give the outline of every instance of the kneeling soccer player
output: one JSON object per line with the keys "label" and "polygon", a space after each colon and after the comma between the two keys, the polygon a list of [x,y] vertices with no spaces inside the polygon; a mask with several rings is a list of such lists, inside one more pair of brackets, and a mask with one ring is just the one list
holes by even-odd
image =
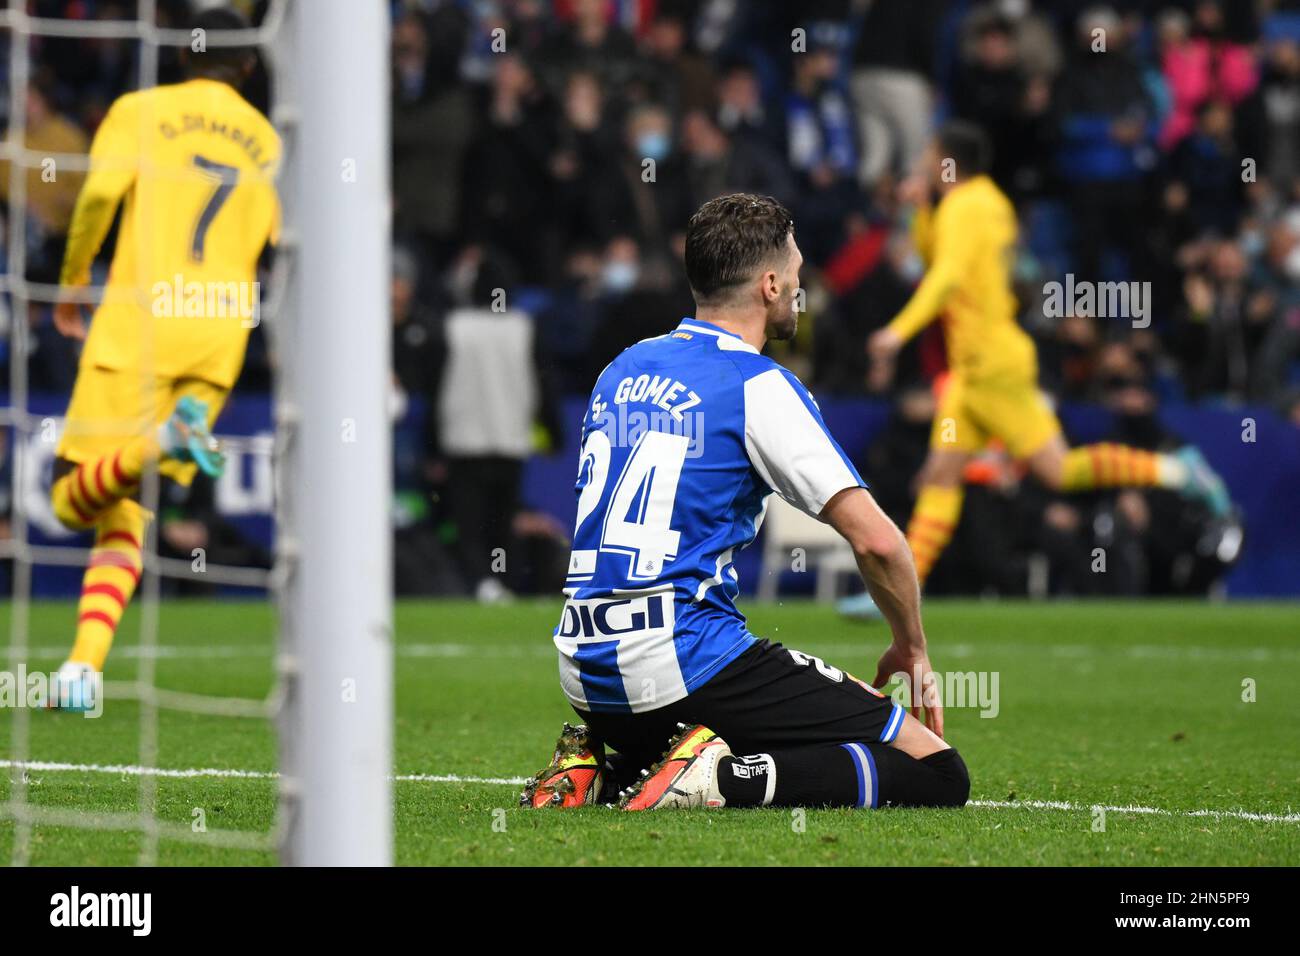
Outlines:
{"label": "kneeling soccer player", "polygon": [[927,726],[864,682],[812,656],[751,635],[733,602],[738,593],[732,557],[756,537],[771,492],[832,525],[853,546],[861,572],[892,628],[894,640],[878,664],[877,687],[898,671],[927,678],[931,673],[911,555],[904,536],[880,509],[824,424],[814,400],[796,377],[760,353],[766,341],[794,336],[800,256],[788,211],[770,198],[737,193],[707,202],[689,221],[684,261],[698,311],[670,332],[628,348],[598,377],[585,418],[578,481],[578,513],[563,613],[555,634],[563,690],[586,726],[564,728],[551,765],[532,778],[520,801],[527,806],[574,806],[619,798],[622,808],[785,806],[964,806],[970,785],[963,759],[942,738],[942,707],[927,700]]}

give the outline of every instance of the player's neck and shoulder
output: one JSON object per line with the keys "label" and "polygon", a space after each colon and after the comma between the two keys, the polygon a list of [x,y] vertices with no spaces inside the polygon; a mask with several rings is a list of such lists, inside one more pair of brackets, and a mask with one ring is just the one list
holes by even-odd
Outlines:
{"label": "player's neck and shoulder", "polygon": [[148,103],[167,104],[179,103],[192,106],[205,100],[217,104],[222,108],[250,112],[266,120],[261,111],[248,102],[234,85],[224,80],[204,75],[195,75],[174,83],[162,84],[121,94],[114,102],[114,107],[121,105],[140,105]]}
{"label": "player's neck and shoulder", "polygon": [[612,398],[617,403],[657,402],[681,383],[680,393],[689,396],[692,402],[708,405],[721,401],[726,408],[743,402],[747,383],[770,369],[784,369],[736,333],[718,324],[688,316],[667,332],[640,341],[628,347],[610,362],[598,377],[593,390],[594,400]]}
{"label": "player's neck and shoulder", "polygon": [[115,101],[110,109],[114,114],[139,120],[147,117],[156,121],[163,135],[174,134],[184,130],[184,123],[206,122],[211,129],[225,129],[228,134],[232,124],[237,124],[245,141],[254,137],[262,155],[249,156],[258,166],[268,166],[277,160],[280,152],[280,137],[268,118],[245,98],[235,86],[225,80],[200,74],[172,84],[165,84],[124,94]]}
{"label": "player's neck and shoulder", "polygon": [[[763,412],[762,406],[771,401],[780,404],[795,397],[804,404],[812,401],[811,393],[795,374],[750,342],[735,329],[697,316],[684,318],[670,333],[638,343],[623,354],[632,360],[621,366],[620,379],[632,372],[642,372],[652,376],[677,370],[691,377],[706,398],[729,396],[726,402],[738,402],[747,416]],[[641,355],[632,354],[639,348],[645,348]]]}
{"label": "player's neck and shoulder", "polygon": [[685,317],[668,337],[688,341],[700,340],[706,347],[710,345],[729,359],[733,359],[737,356],[756,356],[764,361],[768,361],[754,345],[746,341],[740,333],[720,322],[700,317]]}
{"label": "player's neck and shoulder", "polygon": [[686,363],[703,363],[714,368],[714,374],[723,379],[733,377],[738,372],[740,381],[772,368],[780,366],[733,329],[722,323],[697,316],[686,316],[672,329],[662,335],[642,340],[625,351],[624,356],[630,363],[652,365],[674,365]]}

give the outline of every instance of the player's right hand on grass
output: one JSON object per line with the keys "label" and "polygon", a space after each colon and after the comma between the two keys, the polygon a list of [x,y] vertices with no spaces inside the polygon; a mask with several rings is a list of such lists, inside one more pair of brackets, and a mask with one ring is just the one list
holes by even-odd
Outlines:
{"label": "player's right hand on grass", "polygon": [[892,643],[880,658],[873,686],[880,689],[896,674],[902,675],[910,690],[912,716],[922,720],[936,736],[943,737],[943,711],[938,686],[937,676],[933,671],[925,651],[916,651]]}
{"label": "player's right hand on grass", "polygon": [[66,299],[62,299],[54,305],[53,319],[54,324],[59,333],[65,337],[80,341],[86,339],[87,329],[80,303]]}

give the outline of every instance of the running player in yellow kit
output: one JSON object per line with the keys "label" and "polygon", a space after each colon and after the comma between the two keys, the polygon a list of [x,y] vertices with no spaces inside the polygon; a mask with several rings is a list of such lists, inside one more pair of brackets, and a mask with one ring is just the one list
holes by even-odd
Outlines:
{"label": "running player in yellow kit", "polygon": [[[896,317],[868,340],[869,355],[889,371],[900,348],[937,317],[942,321],[950,374],[939,400],[918,498],[906,533],[922,586],[957,526],[963,500],[962,473],[971,455],[995,437],[1047,487],[1067,492],[1126,486],[1165,487],[1204,501],[1214,514],[1224,516],[1232,509],[1226,488],[1195,448],[1186,447],[1171,456],[1111,443],[1068,448],[1056,415],[1038,387],[1036,347],[1017,322],[1017,303],[1012,290],[1012,272],[1018,229],[1014,206],[986,173],[992,154],[983,132],[968,123],[952,122],[943,127],[928,151],[924,178],[905,184],[904,198],[918,202],[912,237],[928,269],[910,300]],[[846,613],[870,613],[860,595],[844,603]],[[932,209],[926,200],[933,189],[941,198]]]}
{"label": "running player in yellow kit", "polygon": [[[71,530],[95,529],[95,542],[83,583],[74,645],[57,681],[63,705],[77,710],[91,707],[92,677],[102,669],[120,618],[141,576],[143,534],[149,515],[134,498],[145,469],[156,463],[161,473],[187,486],[198,470],[219,476],[225,462],[209,431],[240,371],[250,329],[256,322],[256,268],[264,246],[277,238],[279,209],[273,181],[281,144],[272,124],[237,91],[256,61],[250,49],[209,46],[202,52],[186,52],[186,82],[125,94],[113,103],[92,141],[89,173],[77,199],[59,283],[68,294],[89,285],[91,266],[121,203],[122,213],[109,277],[88,333],[80,307],[66,293],[55,308],[55,322],[62,334],[85,342],[58,449],[51,497],[55,515]],[[215,9],[195,18],[196,31],[247,29],[247,21],[231,10]]]}

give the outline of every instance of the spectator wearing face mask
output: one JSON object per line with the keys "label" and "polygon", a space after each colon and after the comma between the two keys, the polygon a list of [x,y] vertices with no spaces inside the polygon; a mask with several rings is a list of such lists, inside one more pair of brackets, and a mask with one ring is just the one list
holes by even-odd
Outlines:
{"label": "spectator wearing face mask", "polygon": [[688,291],[674,281],[675,272],[663,260],[647,260],[634,238],[626,236],[615,236],[606,246],[599,274],[598,305],[602,318],[593,335],[584,380],[596,378],[607,364],[624,349],[643,339],[663,334],[672,329],[682,317],[693,313],[693,303]]}
{"label": "spectator wearing face mask", "polygon": [[683,230],[690,213],[683,168],[669,112],[659,104],[644,104],[633,109],[626,118],[621,152],[592,179],[582,184],[592,208],[590,216],[599,236],[608,242],[620,237],[630,237],[639,248],[641,258],[667,266],[673,236]]}

